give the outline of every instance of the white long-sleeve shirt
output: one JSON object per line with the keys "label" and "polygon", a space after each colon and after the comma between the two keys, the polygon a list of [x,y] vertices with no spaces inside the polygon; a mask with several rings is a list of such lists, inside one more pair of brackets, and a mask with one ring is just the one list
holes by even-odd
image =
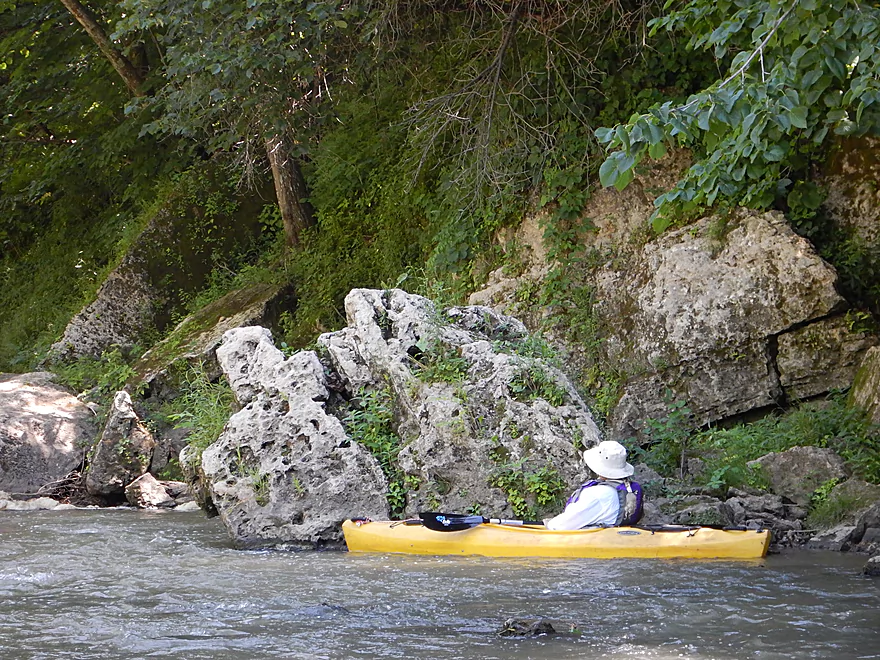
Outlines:
{"label": "white long-sleeve shirt", "polygon": [[616,523],[619,510],[619,497],[615,488],[602,485],[596,485],[582,490],[577,500],[568,504],[562,513],[544,521],[546,528],[552,530],[575,530],[590,526],[612,525]]}

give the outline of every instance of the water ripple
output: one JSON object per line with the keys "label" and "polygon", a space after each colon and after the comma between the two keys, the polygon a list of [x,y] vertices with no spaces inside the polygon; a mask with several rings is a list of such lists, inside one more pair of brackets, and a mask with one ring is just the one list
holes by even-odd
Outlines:
{"label": "water ripple", "polygon": [[[340,553],[243,552],[232,549],[219,522],[195,514],[101,511],[4,513],[0,524],[0,656],[5,660],[247,659],[352,658],[511,659],[576,658],[721,660],[811,658],[880,660],[880,593],[875,585],[858,574],[864,558],[827,553],[801,553],[752,562],[702,562],[642,560],[515,560],[359,555]],[[549,618],[559,635],[524,639],[498,637],[497,630],[508,617]]]}

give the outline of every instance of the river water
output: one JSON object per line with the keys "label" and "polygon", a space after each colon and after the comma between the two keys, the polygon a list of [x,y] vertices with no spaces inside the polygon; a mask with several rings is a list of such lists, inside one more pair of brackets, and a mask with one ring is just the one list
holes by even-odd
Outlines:
{"label": "river water", "polygon": [[[880,659],[880,581],[859,574],[866,558],[832,553],[799,552],[748,562],[637,560],[528,560],[352,554],[344,552],[252,552],[233,549],[220,522],[192,513],[121,510],[80,510],[59,512],[0,512],[0,656],[1,660],[114,659],[406,658],[411,659],[493,658],[730,659],[761,658]],[[500,637],[497,632],[508,617],[548,618],[558,634],[533,638]]]}

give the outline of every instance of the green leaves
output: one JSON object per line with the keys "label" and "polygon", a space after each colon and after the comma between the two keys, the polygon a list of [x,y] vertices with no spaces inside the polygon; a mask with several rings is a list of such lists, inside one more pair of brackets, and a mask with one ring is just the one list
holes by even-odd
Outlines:
{"label": "green leaves", "polygon": [[624,124],[596,131],[596,137],[612,151],[600,168],[601,185],[622,188],[632,179],[632,170],[645,152],[652,158],[660,158],[666,153],[666,140],[672,138],[698,155],[698,160],[675,189],[657,199],[658,211],[652,219],[656,227],[668,226],[668,218],[722,201],[764,208],[792,184],[785,172],[823,154],[817,150],[831,134],[856,135],[880,129],[880,71],[874,55],[880,36],[880,7],[864,2],[820,3],[815,0],[799,0],[790,5],[757,0],[739,0],[735,3],[706,0],[689,0],[683,7],[653,22],[653,30],[685,30],[692,34],[690,47],[714,50],[716,57],[735,51],[728,74],[681,105],[659,104]]}
{"label": "green leaves", "polygon": [[599,174],[601,182],[603,186],[615,186],[619,191],[626,187],[633,177],[632,169],[636,161],[635,157],[625,152],[621,151],[613,154],[600,166]]}
{"label": "green leaves", "polygon": [[345,70],[347,63],[341,54],[349,19],[358,15],[356,6],[336,0],[316,1],[298,4],[249,0],[245,3],[216,0],[125,0],[126,17],[118,23],[114,38],[126,41],[145,39],[144,30],[151,30],[148,42],[155,38],[164,50],[162,73],[164,82],[153,97],[153,107],[160,112],[151,129],[169,134],[186,134],[208,140],[211,150],[225,149],[249,139],[262,143],[265,135],[288,131],[298,136],[301,149],[306,150],[316,119],[322,117],[321,101],[329,95],[315,93],[315,89],[326,88],[333,72]]}

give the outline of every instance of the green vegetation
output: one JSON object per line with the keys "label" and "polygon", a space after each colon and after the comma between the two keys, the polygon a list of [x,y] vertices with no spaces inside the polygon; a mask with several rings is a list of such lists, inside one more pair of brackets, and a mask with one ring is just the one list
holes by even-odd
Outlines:
{"label": "green vegetation", "polygon": [[[103,398],[136,379],[131,360],[164,338],[170,356],[186,339],[170,334],[176,322],[236,288],[259,282],[292,286],[298,302],[281,315],[279,338],[288,352],[343,324],[342,298],[354,287],[388,288],[396,283],[445,303],[460,302],[496,268],[521,269],[522,257],[512,245],[506,262],[494,242],[499,229],[515,225],[527,211],[546,210],[545,237],[555,266],[543,281],[516,292],[521,311],[581,349],[575,365],[600,417],[614,410],[628,366],[601,361],[602,329],[590,275],[617,255],[583,249],[594,224],[582,212],[597,183],[624,188],[645,157],[658,158],[670,147],[686,146],[696,161],[677,188],[659,198],[653,228],[658,231],[708,209],[722,212],[710,232],[720,245],[727,230],[723,211],[737,204],[784,209],[793,225],[839,270],[843,291],[863,308],[852,313],[852,327],[867,328],[880,307],[879,251],[821,216],[825,193],[809,177],[837,137],[878,132],[880,11],[875,3],[848,1],[686,0],[668,11],[652,0],[632,11],[619,2],[488,2],[448,4],[378,2],[238,3],[221,0],[89,0],[89,9],[131,71],[122,75],[61,3],[9,0],[0,2],[0,304],[0,371],[33,370],[152,219],[169,216],[180,233],[147,256],[161,267],[154,284],[162,286],[161,322],[137,340],[142,346],[109,348],[101,358],[58,366],[65,383]],[[866,480],[880,481],[880,443],[876,432],[836,397],[825,407],[808,406],[749,425],[691,433],[686,404],[671,401],[667,419],[649,422],[645,460],[667,473],[682,472],[689,456],[703,458],[709,485],[758,483],[746,461],[801,443],[832,447]],[[396,516],[404,509],[407,486],[395,461],[399,447],[387,392],[364,393],[345,421],[350,433],[377,457],[390,484],[389,503]],[[231,391],[196,369],[182,377],[181,393],[164,415],[192,431],[191,442],[202,449],[216,439],[230,413]],[[511,467],[496,478],[519,510],[556,492],[553,473]],[[456,351],[437,342],[425,342],[417,359],[419,376],[429,382],[459,383],[469,365]],[[515,398],[562,405],[569,396],[541,370],[526,367],[510,385]],[[205,247],[194,278],[174,279],[196,239]],[[513,349],[525,359],[551,360],[546,344],[536,340]],[[232,226],[252,229],[232,242]],[[239,218],[220,231],[219,217]]]}
{"label": "green vegetation", "polygon": [[809,512],[806,523],[809,528],[830,528],[842,523],[847,517],[861,508],[872,503],[869,497],[862,493],[840,492],[832,492],[839,483],[838,479],[832,479],[816,489],[811,499]]}
{"label": "green vegetation", "polygon": [[[810,213],[805,213],[793,219],[792,224],[796,231],[810,240],[816,247],[820,255],[835,267],[839,276],[839,286],[843,294],[856,305],[876,315],[880,314],[880,246],[869,243],[852,228],[839,227],[819,208]],[[859,323],[858,330],[873,329],[875,323]],[[867,321],[870,315],[862,311],[863,316],[861,321]]]}
{"label": "green vegetation", "polygon": [[807,182],[812,164],[824,158],[827,136],[876,134],[880,121],[880,59],[875,55],[880,35],[880,9],[873,3],[852,1],[831,3],[814,0],[799,0],[789,3],[747,0],[688,0],[674,11],[652,21],[652,34],[665,30],[689,34],[689,48],[713,53],[726,73],[684,102],[669,100],[597,134],[600,140],[615,150],[600,168],[601,184],[622,189],[633,179],[635,166],[646,156],[660,159],[670,145],[685,145],[695,150],[697,160],[677,187],[657,198],[653,226],[658,231],[718,203],[767,208],[780,199],[794,210],[817,208],[820,200]]}
{"label": "green vegetation", "polygon": [[547,465],[537,469],[527,468],[525,459],[510,463],[503,463],[495,468],[489,482],[493,486],[503,490],[515,516],[525,519],[538,519],[540,515],[560,509],[565,484],[554,467]]}
{"label": "green vegetation", "polygon": [[[823,196],[806,177],[834,133],[859,134],[876,126],[877,66],[873,55],[878,9],[864,2],[835,5],[799,0],[790,7],[756,0],[693,0],[668,13],[655,1],[630,14],[616,2],[580,3],[474,3],[439,12],[423,2],[400,12],[393,3],[342,3],[326,0],[301,7],[191,0],[93,0],[88,5],[113,46],[137,71],[122,77],[63,5],[31,1],[0,3],[0,86],[3,90],[2,166],[0,288],[0,369],[22,371],[33,367],[73,314],[90,298],[123,249],[170,194],[170,183],[195,164],[209,162],[228,167],[228,185],[271,190],[283,150],[291,179],[303,184],[292,212],[274,204],[262,205],[263,240],[240,256],[215,260],[203,283],[169,297],[174,319],[241,284],[271,278],[295,285],[299,302],[286,319],[283,341],[295,348],[308,344],[317,332],[340,327],[342,297],[355,286],[377,287],[406,280],[408,289],[429,294],[441,288],[458,301],[499,264],[492,235],[536,207],[549,210],[546,233],[560,267],[534,292],[523,292],[523,308],[541,306],[591,354],[600,338],[584,271],[592,258],[578,252],[591,223],[580,214],[596,180],[623,186],[643,155],[658,156],[666,145],[686,144],[699,156],[687,179],[660,204],[683,215],[714,202],[785,205],[794,221],[809,222]],[[863,246],[834,244],[851,286],[873,287],[861,273],[876,260]],[[613,405],[620,374],[595,361],[583,377],[604,409]],[[199,203],[207,225],[213,212],[230,212],[229,200],[206,190]],[[633,116],[631,121],[599,135],[617,151],[599,172],[602,149],[592,131]],[[651,43],[643,43],[645,23],[654,18]],[[685,49],[676,38],[679,31],[692,35]],[[718,63],[731,72],[718,81]]]}
{"label": "green vegetation", "polygon": [[412,485],[412,479],[408,482],[399,467],[397,459],[401,446],[393,425],[392,393],[387,388],[370,391],[361,391],[352,404],[352,408],[342,421],[349,436],[370,452],[377,460],[388,482],[388,491],[386,496],[391,512],[392,518],[400,518],[403,514],[406,504],[408,485]]}
{"label": "green vegetation", "polygon": [[422,338],[415,344],[419,352],[416,356],[410,358],[414,365],[416,375],[422,380],[429,383],[436,382],[459,383],[463,381],[470,365],[465,357],[461,356],[457,348],[449,346],[438,339]]}
{"label": "green vegetation", "polygon": [[559,357],[557,352],[539,333],[531,333],[525,339],[510,341],[505,341],[501,340],[493,342],[493,349],[499,353],[505,352],[515,354],[525,358],[529,358],[540,359],[547,363],[557,367],[561,366]]}
{"label": "green vegetation", "polygon": [[540,398],[557,407],[570,402],[570,398],[568,392],[553,380],[543,364],[530,361],[523,365],[522,369],[510,380],[508,387],[513,398],[522,402],[527,402]]}
{"label": "green vegetation", "polygon": [[[291,177],[304,183],[299,226],[280,207],[262,205],[263,240],[239,256],[219,256],[193,288],[170,292],[168,317],[176,319],[240,284],[272,278],[293,284],[299,301],[285,323],[283,341],[296,348],[310,343],[317,332],[340,327],[342,298],[354,286],[378,287],[405,279],[409,290],[461,300],[493,267],[491,243],[495,229],[517,222],[535,200],[560,220],[576,218],[589,194],[599,150],[591,128],[665,97],[684,95],[706,78],[710,59],[694,59],[663,37],[648,51],[640,45],[642,21],[660,6],[649,2],[639,14],[621,13],[617,3],[538,3],[525,12],[520,4],[489,2],[436,13],[428,4],[399,12],[388,3],[315,2],[306,7],[185,0],[91,0],[88,7],[120,56],[133,64],[136,74],[123,79],[62,4],[25,1],[0,3],[0,84],[6,121],[0,131],[3,169],[0,226],[3,319],[0,323],[0,369],[26,371],[36,364],[73,314],[86,303],[132,239],[174,193],[179,174],[207,161],[230,173],[226,182],[243,197],[266,198],[280,148],[286,152]],[[192,210],[209,230],[212,213],[229,213],[232,194],[196,181],[206,188],[178,198],[198,200],[199,211],[182,204],[180,218]],[[144,344],[156,342],[169,328],[163,324]]]}
{"label": "green vegetation", "polygon": [[835,395],[825,401],[801,405],[783,414],[769,416],[755,422],[724,429],[716,428],[700,431],[692,431],[688,422],[689,412],[684,402],[674,401],[670,414],[661,420],[649,420],[647,425],[650,444],[639,457],[662,474],[671,475],[682,470],[684,456],[703,459],[705,466],[703,474],[696,477],[698,483],[715,487],[723,486],[764,485],[761,474],[746,464],[770,452],[780,452],[796,446],[813,446],[831,448],[840,455],[854,475],[872,483],[880,483],[880,428],[871,424],[860,411],[847,406],[845,395]]}
{"label": "green vegetation", "polygon": [[234,397],[231,389],[223,376],[218,382],[212,382],[208,377],[202,365],[185,368],[179,379],[179,395],[159,412],[158,416],[166,419],[178,428],[189,429],[188,444],[196,450],[196,461],[200,460],[201,454],[208,446],[218,439],[233,411]]}
{"label": "green vegetation", "polygon": [[59,382],[77,392],[88,392],[90,398],[99,405],[106,406],[111,402],[114,394],[125,387],[135,373],[126,357],[117,345],[109,350],[104,352],[100,358],[84,358],[70,364],[59,366],[56,370]]}

